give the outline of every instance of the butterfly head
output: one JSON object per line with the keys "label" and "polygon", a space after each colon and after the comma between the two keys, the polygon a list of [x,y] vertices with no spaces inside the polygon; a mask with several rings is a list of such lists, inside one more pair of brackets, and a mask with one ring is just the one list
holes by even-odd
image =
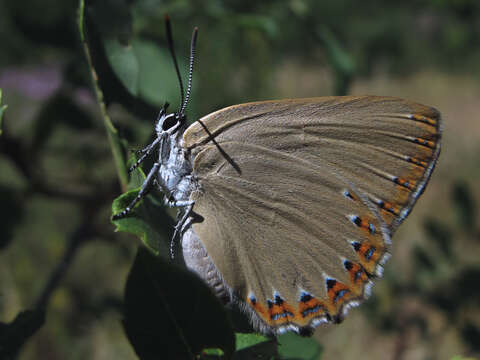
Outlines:
{"label": "butterfly head", "polygon": [[180,127],[186,123],[186,116],[184,112],[178,112],[168,113],[167,110],[169,104],[165,103],[158,116],[156,121],[155,130],[159,138],[165,133],[171,134],[177,131]]}

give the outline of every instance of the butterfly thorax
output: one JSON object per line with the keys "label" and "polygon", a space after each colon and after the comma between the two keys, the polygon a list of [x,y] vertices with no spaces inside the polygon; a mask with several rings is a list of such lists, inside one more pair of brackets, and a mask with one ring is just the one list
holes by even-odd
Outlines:
{"label": "butterfly thorax", "polygon": [[159,137],[161,137],[158,162],[160,165],[157,175],[157,181],[165,195],[166,199],[170,201],[183,201],[188,200],[193,189],[195,188],[192,173],[192,166],[187,152],[183,146],[183,134],[185,130],[185,125],[180,125],[176,132],[170,133],[166,130],[158,133]]}

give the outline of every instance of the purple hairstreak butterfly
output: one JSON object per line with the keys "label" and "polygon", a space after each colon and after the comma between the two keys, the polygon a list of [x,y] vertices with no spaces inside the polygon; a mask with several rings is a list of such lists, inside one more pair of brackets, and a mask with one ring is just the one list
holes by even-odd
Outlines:
{"label": "purple hairstreak butterfly", "polygon": [[163,192],[167,204],[180,210],[173,241],[180,243],[186,265],[204,279],[217,295],[237,304],[249,317],[255,329],[266,334],[278,334],[289,330],[309,335],[318,324],[341,321],[349,308],[358,304],[368,296],[373,280],[382,274],[382,266],[389,256],[392,235],[407,216],[427,184],[440,152],[441,125],[439,112],[434,108],[399,98],[372,96],[323,97],[255,102],[231,106],[212,113],[187,126],[185,111],[190,96],[197,29],[193,32],[188,87],[185,96],[174,52],[170,28],[167,22],[167,34],[182,93],[181,109],[169,114],[166,105],[160,112],[155,127],[157,138],[142,151],[142,155],[132,168],[136,168],[147,156],[154,153],[158,156],[137,196],[128,207],[112,218],[119,219],[126,216],[145,195],[151,186],[155,186]]}

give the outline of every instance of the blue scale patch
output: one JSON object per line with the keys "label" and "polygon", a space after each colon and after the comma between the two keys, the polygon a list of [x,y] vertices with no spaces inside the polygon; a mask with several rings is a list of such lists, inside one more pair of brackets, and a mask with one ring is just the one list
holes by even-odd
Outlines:
{"label": "blue scale patch", "polygon": [[291,312],[287,311],[284,311],[284,312],[277,314],[273,314],[271,317],[271,319],[275,321],[276,320],[281,319],[279,318],[284,318],[288,316],[292,317],[294,316]]}
{"label": "blue scale patch", "polygon": [[343,290],[339,290],[336,294],[334,300],[335,304],[337,301],[337,300],[341,299],[344,295],[348,293],[350,291],[347,289],[341,289]]}
{"label": "blue scale patch", "polygon": [[372,256],[376,250],[377,249],[373,246],[368,249],[368,250],[365,254],[365,258],[368,260],[370,260]]}
{"label": "blue scale patch", "polygon": [[353,196],[351,194],[348,190],[344,190],[343,193],[343,194],[345,197],[350,199],[353,200]]}
{"label": "blue scale patch", "polygon": [[355,215],[351,217],[351,220],[355,225],[360,226],[361,226],[362,221],[360,217]]}
{"label": "blue scale patch", "polygon": [[323,307],[319,305],[317,305],[315,306],[307,309],[302,312],[301,315],[304,317],[308,316],[308,315],[316,313],[324,309],[323,308]]}
{"label": "blue scale patch", "polygon": [[374,225],[370,223],[369,226],[369,231],[372,235],[373,234],[376,232]]}
{"label": "blue scale patch", "polygon": [[361,269],[359,270],[355,273],[355,275],[354,280],[356,281],[361,278],[362,274],[363,274],[363,270]]}

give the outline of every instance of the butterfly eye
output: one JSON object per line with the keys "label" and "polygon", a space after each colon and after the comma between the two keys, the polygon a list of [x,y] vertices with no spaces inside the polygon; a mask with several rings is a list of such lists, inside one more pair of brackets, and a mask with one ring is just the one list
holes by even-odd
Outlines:
{"label": "butterfly eye", "polygon": [[165,131],[166,131],[173,127],[177,124],[179,120],[175,114],[169,114],[164,120],[162,124],[162,130]]}

